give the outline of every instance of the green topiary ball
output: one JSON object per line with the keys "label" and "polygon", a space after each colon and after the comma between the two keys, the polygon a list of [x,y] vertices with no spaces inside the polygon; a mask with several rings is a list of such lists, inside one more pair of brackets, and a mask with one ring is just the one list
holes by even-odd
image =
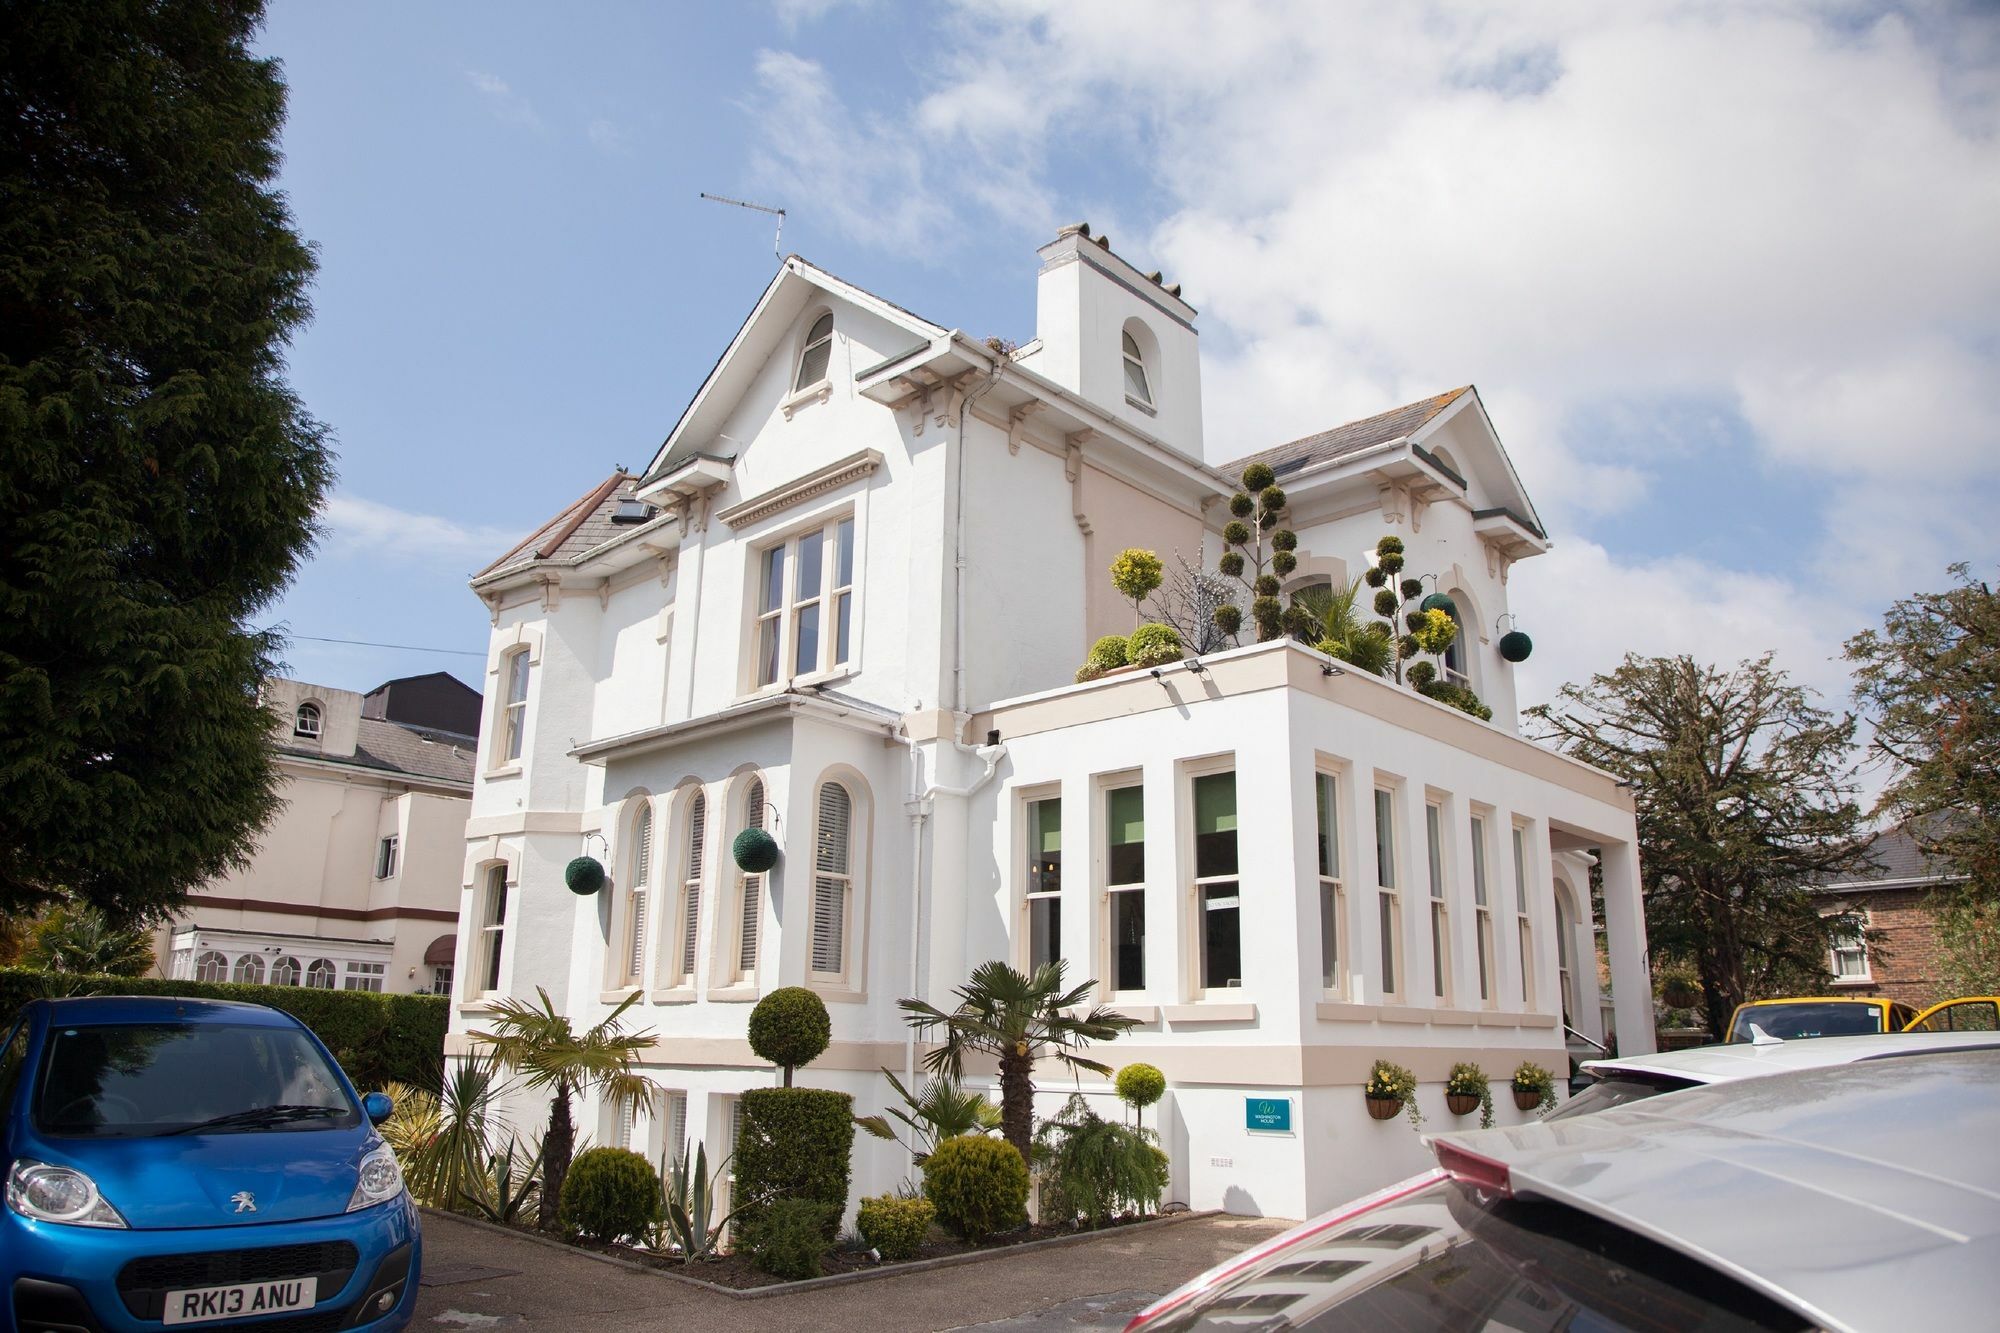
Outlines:
{"label": "green topiary ball", "polygon": [[1093,644],[1086,661],[1096,666],[1101,671],[1114,669],[1128,664],[1130,660],[1129,645],[1126,636],[1114,635],[1103,636]]}
{"label": "green topiary ball", "polygon": [[1391,552],[1382,554],[1378,560],[1379,567],[1383,569],[1388,575],[1394,575],[1398,573],[1404,568],[1405,562],[1403,555],[1399,553]]}
{"label": "green topiary ball", "polygon": [[1117,1095],[1130,1106],[1143,1109],[1158,1102],[1166,1089],[1166,1080],[1162,1071],[1150,1064],[1135,1063],[1123,1067],[1117,1072],[1114,1085]]}
{"label": "green topiary ball", "polygon": [[1299,543],[1296,534],[1289,530],[1281,529],[1272,535],[1272,545],[1275,550],[1285,552],[1295,551]]}
{"label": "green topiary ball", "polygon": [[1406,673],[1406,677],[1411,684],[1421,692],[1424,688],[1436,679],[1436,668],[1429,662],[1417,662],[1410,667]]}
{"label": "green topiary ball", "polygon": [[658,1175],[643,1155],[621,1149],[607,1147],[588,1149],[574,1158],[561,1186],[558,1219],[564,1228],[601,1243],[642,1235],[657,1220],[663,1199]]}
{"label": "green topiary ball", "polygon": [[565,882],[571,891],[580,896],[588,896],[599,892],[607,883],[607,875],[601,862],[590,856],[581,856],[571,860],[566,866],[564,874]]}
{"label": "green topiary ball", "polygon": [[1228,551],[1221,555],[1218,562],[1219,571],[1226,576],[1233,577],[1240,577],[1245,567],[1245,558],[1240,552]]}
{"label": "green topiary ball", "polygon": [[1393,590],[1386,588],[1380,588],[1375,594],[1373,601],[1373,608],[1377,615],[1385,616],[1393,616],[1397,610],[1398,600]]}
{"label": "green topiary ball", "polygon": [[1259,502],[1266,512],[1274,513],[1281,510],[1285,507],[1287,497],[1282,488],[1273,485],[1265,488],[1259,493]]}
{"label": "green topiary ball", "polygon": [[1509,662],[1516,663],[1526,660],[1530,656],[1533,646],[1531,638],[1526,633],[1516,630],[1503,635],[1499,642],[1499,650],[1502,657]]}
{"label": "green topiary ball", "polygon": [[732,856],[739,868],[748,873],[757,874],[770,870],[779,860],[779,847],[774,837],[767,831],[757,828],[745,828],[732,842]]}
{"label": "green topiary ball", "polygon": [[1257,577],[1254,583],[1255,592],[1261,598],[1269,597],[1273,598],[1278,595],[1281,585],[1279,580],[1275,575],[1265,574]]}
{"label": "green topiary ball", "polygon": [[1185,656],[1181,639],[1172,627],[1160,624],[1146,624],[1138,627],[1130,637],[1131,660],[1134,665],[1152,667],[1179,660]]}
{"label": "green topiary ball", "polygon": [[1392,535],[1386,535],[1378,541],[1376,549],[1378,554],[1384,555],[1394,553],[1399,554],[1403,552],[1405,548],[1401,539]]}
{"label": "green topiary ball", "polygon": [[809,1063],[825,1051],[830,1042],[830,1019],[824,1003],[816,993],[803,987],[779,988],[763,998],[753,1009],[748,1022],[748,1038],[753,1050],[759,1057],[785,1069],[788,1086],[792,1069]]}
{"label": "green topiary ball", "polygon": [[1242,609],[1232,604],[1225,604],[1215,608],[1213,615],[1216,626],[1225,634],[1234,635],[1240,630],[1243,618]]}
{"label": "green topiary ball", "polygon": [[1454,600],[1447,594],[1437,592],[1425,597],[1420,604],[1421,609],[1425,611],[1438,610],[1444,611],[1447,615],[1456,616],[1457,610]]}
{"label": "green topiary ball", "polygon": [[1247,494],[1239,492],[1232,495],[1229,506],[1231,514],[1238,518],[1247,518],[1255,511],[1255,501]]}
{"label": "green topiary ball", "polygon": [[1405,579],[1399,585],[1401,593],[1404,598],[1415,598],[1422,594],[1423,585],[1420,579]]}
{"label": "green topiary ball", "polygon": [[1275,483],[1275,473],[1267,464],[1254,463],[1246,467],[1240,478],[1245,491],[1254,493],[1263,491]]}
{"label": "green topiary ball", "polygon": [[958,1238],[975,1244],[996,1233],[1016,1228],[1026,1223],[1026,1206],[1030,1183],[1027,1167],[1019,1152],[1005,1140],[981,1135],[963,1135],[940,1142],[924,1164],[924,1195],[935,1206],[938,1222]]}
{"label": "green topiary ball", "polygon": [[1286,550],[1277,550],[1272,557],[1272,568],[1279,576],[1288,575],[1297,569],[1298,562],[1297,556],[1293,552]]}
{"label": "green topiary ball", "polygon": [[1421,651],[1421,645],[1415,635],[1405,634],[1399,638],[1398,643],[1399,654],[1402,658],[1407,659],[1418,656]]}
{"label": "green topiary ball", "polygon": [[1427,613],[1421,610],[1414,609],[1405,613],[1404,622],[1407,629],[1414,634],[1420,633],[1428,626]]}
{"label": "green topiary ball", "polygon": [[1386,572],[1378,567],[1371,566],[1366,572],[1364,576],[1366,582],[1371,588],[1384,589],[1387,582],[1388,576]]}
{"label": "green topiary ball", "polygon": [[1225,542],[1234,545],[1239,545],[1249,542],[1251,535],[1251,531],[1245,523],[1233,520],[1223,528],[1223,538]]}

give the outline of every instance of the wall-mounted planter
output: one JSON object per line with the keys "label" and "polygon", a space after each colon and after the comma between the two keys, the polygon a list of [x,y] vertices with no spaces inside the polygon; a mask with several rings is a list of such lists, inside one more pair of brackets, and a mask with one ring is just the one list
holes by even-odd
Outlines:
{"label": "wall-mounted planter", "polygon": [[1400,1113],[1403,1104],[1402,1099],[1393,1097],[1381,1097],[1368,1095],[1364,1098],[1371,1117],[1377,1120],[1391,1120]]}
{"label": "wall-mounted planter", "polygon": [[1513,1100],[1518,1110],[1533,1111],[1539,1107],[1541,1100],[1541,1093],[1534,1091],[1524,1091],[1515,1087],[1512,1091]]}
{"label": "wall-mounted planter", "polygon": [[1447,1093],[1446,1098],[1447,1109],[1454,1115],[1463,1116],[1478,1110],[1480,1106],[1480,1099],[1477,1095]]}

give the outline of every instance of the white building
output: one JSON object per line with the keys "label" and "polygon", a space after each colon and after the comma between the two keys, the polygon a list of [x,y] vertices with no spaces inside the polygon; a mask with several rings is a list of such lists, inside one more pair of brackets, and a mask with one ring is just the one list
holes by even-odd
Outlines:
{"label": "white building", "polygon": [[369,991],[451,993],[460,875],[471,796],[480,696],[446,673],[388,681],[366,695],[282,678],[267,683],[263,702],[272,716],[274,756],[284,804],[262,836],[249,865],[194,890],[176,921],[160,931],[156,945],[164,975],[184,978]]}
{"label": "white building", "polygon": [[[658,1035],[645,1067],[663,1093],[650,1115],[584,1107],[586,1130],[658,1156],[687,1135],[726,1153],[737,1094],[774,1080],[744,1039],[750,1004],[778,985],[810,985],[829,1002],[835,1041],[803,1079],[852,1092],[862,1113],[884,1106],[883,1066],[903,1073],[918,1059],[896,1001],[913,994],[944,1004],[980,961],[1059,956],[1141,1026],[1096,1056],[1160,1065],[1171,1087],[1156,1117],[1174,1164],[1171,1196],[1197,1206],[1297,1217],[1405,1173],[1424,1158],[1406,1122],[1370,1120],[1359,1087],[1378,1055],[1415,1070],[1426,1115],[1448,1123],[1441,1082],[1454,1060],[1478,1061],[1514,1120],[1504,1081],[1522,1058],[1566,1070],[1561,1014],[1592,1040],[1602,1034],[1588,867],[1600,855],[1618,1043],[1630,1053],[1653,1043],[1631,803],[1610,777],[1517,738],[1512,670],[1496,649],[1511,567],[1548,544],[1475,392],[1466,388],[1266,452],[1290,497],[1301,562],[1289,585],[1355,576],[1385,532],[1404,538],[1409,568],[1455,599],[1467,634],[1455,667],[1494,709],[1490,725],[1290,642],[1253,644],[1169,667],[1069,683],[1093,639],[1133,624],[1106,571],[1122,547],[1182,552],[1214,569],[1237,464],[1205,465],[1194,308],[1078,227],[1041,249],[1037,338],[1012,352],[930,323],[794,258],[787,259],[648,469],[609,477],[472,582],[494,618],[480,766],[468,830],[455,1052],[495,996],[548,992],[581,1025],[637,989],[633,1021]],[[889,1189],[909,1172],[898,1149],[863,1136],[855,1148],[856,1195]],[[753,824],[777,837],[783,859],[763,876],[737,870],[731,841]],[[605,861],[613,882],[591,898],[565,889],[564,866],[585,852]],[[1283,1102],[1284,1131],[1249,1129],[1249,1102]],[[1038,1081],[1050,1100],[1072,1085],[1051,1068]]]}

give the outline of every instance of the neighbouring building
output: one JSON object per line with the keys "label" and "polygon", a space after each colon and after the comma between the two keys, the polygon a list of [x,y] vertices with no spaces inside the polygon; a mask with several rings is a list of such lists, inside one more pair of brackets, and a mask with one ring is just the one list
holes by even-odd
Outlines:
{"label": "neighbouring building", "polygon": [[1882,996],[1921,1008],[1951,997],[1940,974],[1940,947],[1932,901],[1936,891],[1963,881],[1964,875],[1948,863],[1926,855],[1905,826],[1886,829],[1869,843],[1874,863],[1864,874],[1816,887],[1825,913],[1849,917],[1858,929],[1829,949],[1828,965],[1834,993]]}
{"label": "neighbouring building", "polygon": [[[463,886],[452,1052],[465,1052],[494,999],[546,990],[582,1026],[636,992],[630,1021],[657,1034],[644,1065],[659,1094],[649,1107],[582,1106],[584,1132],[659,1157],[692,1138],[725,1155],[742,1091],[774,1082],[744,1037],[751,1004],[779,985],[811,986],[833,1013],[833,1047],[800,1076],[877,1112],[921,1056],[896,1002],[917,995],[944,1006],[979,962],[1060,960],[1141,1025],[1094,1056],[1159,1065],[1170,1082],[1156,1122],[1173,1163],[1172,1199],[1239,1212],[1301,1217],[1428,1160],[1406,1122],[1371,1120],[1360,1087],[1377,1056],[1411,1067],[1432,1124],[1450,1123],[1441,1084],[1454,1061],[1476,1060],[1496,1084],[1502,1123],[1517,1120],[1504,1083],[1520,1060],[1566,1069],[1565,1015],[1580,1039],[1604,1040],[1594,936],[1602,924],[1622,1050],[1651,1050],[1653,1029],[1631,799],[1610,776],[1519,738],[1512,665],[1499,650],[1513,568],[1549,542],[1475,390],[1466,387],[1275,448],[1238,440],[1204,449],[1195,309],[1078,226],[1041,249],[1036,338],[1019,348],[971,339],[789,257],[647,468],[608,476],[472,581],[494,624]],[[1073,683],[1093,640],[1134,626],[1107,568],[1129,546],[1215,567],[1241,459],[1211,467],[1207,452],[1262,458],[1288,493],[1300,560],[1286,590],[1358,577],[1384,533],[1405,540],[1409,575],[1450,596],[1464,635],[1446,668],[1491,704],[1490,724],[1283,640]],[[855,1141],[855,1196],[892,1189],[911,1169],[898,1147],[863,1136]],[[773,835],[782,857],[761,874],[740,870],[730,849],[750,827]],[[584,897],[565,887],[565,866],[586,853],[609,868],[609,885]],[[1047,1111],[1075,1085],[1048,1068],[1038,1078]],[[1601,863],[1606,921],[1592,920],[1589,877]],[[1113,1115],[1105,1081],[1080,1084]]]}
{"label": "neighbouring building", "polygon": [[179,919],[160,933],[162,972],[173,977],[370,991],[451,993],[466,821],[471,804],[480,695],[445,672],[388,681],[366,695],[284,679],[268,682],[263,701],[273,717],[273,743],[285,806],[262,835],[250,866],[194,891]]}

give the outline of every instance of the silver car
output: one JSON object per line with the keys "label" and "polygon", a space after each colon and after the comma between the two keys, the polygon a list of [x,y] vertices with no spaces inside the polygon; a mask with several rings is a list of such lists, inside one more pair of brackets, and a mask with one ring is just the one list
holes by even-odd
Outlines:
{"label": "silver car", "polygon": [[1246,1329],[1481,1330],[1826,1328],[1839,1330],[1984,1329],[2000,1322],[2000,1053],[1977,1049],[1853,1063],[1693,1088],[1577,1119],[1432,1138],[1439,1168],[1311,1221],[1219,1266],[1140,1312],[1128,1330]]}

